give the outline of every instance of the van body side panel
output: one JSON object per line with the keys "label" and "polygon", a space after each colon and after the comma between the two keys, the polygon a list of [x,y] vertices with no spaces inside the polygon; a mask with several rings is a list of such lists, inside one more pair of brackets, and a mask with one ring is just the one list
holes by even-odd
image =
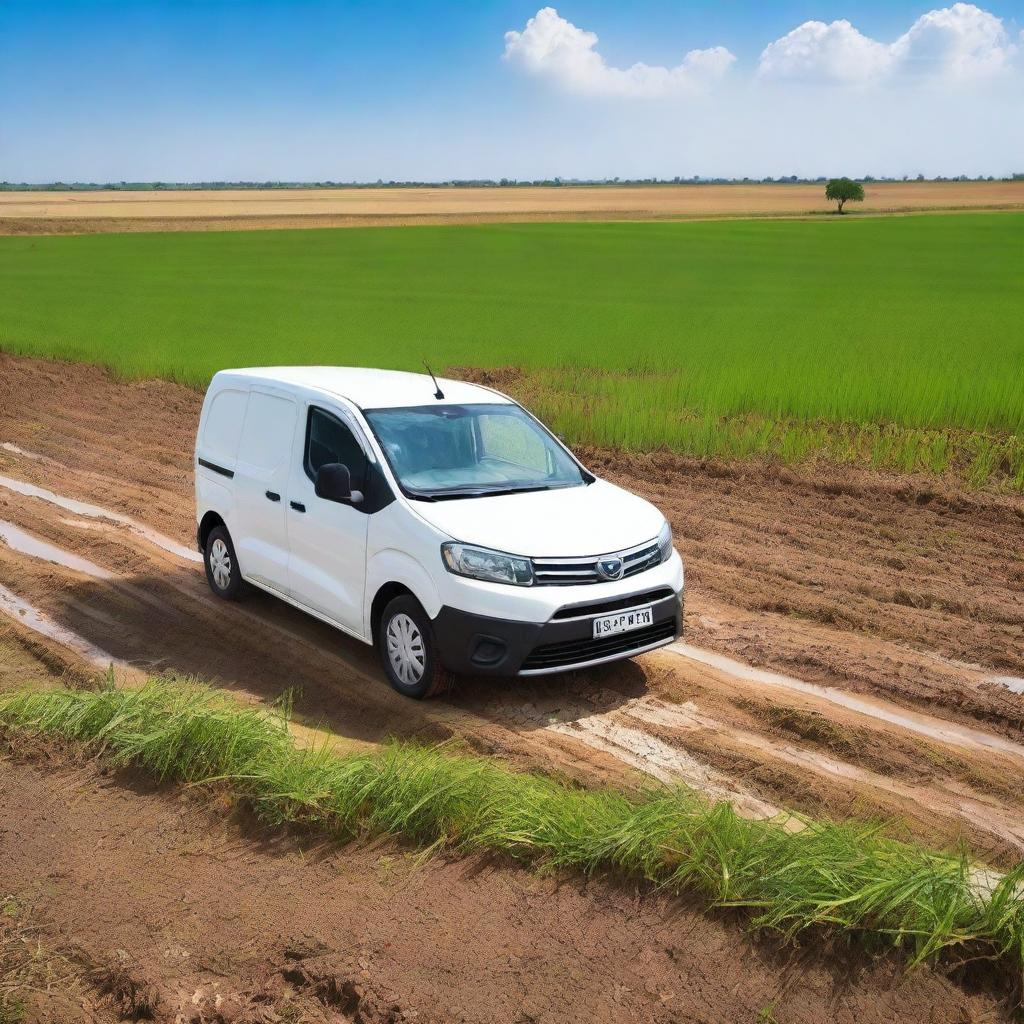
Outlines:
{"label": "van body side panel", "polygon": [[366,635],[363,606],[365,571],[365,543],[368,518],[350,507],[316,498],[310,486],[308,495],[304,494],[305,488],[291,491],[302,496],[300,500],[306,507],[306,513],[287,512],[290,517],[304,516],[302,525],[290,524],[289,585],[293,597],[304,606],[329,618],[359,636]]}
{"label": "van body side panel", "polygon": [[227,524],[229,532],[233,530],[235,507],[233,475],[249,394],[249,384],[235,382],[223,374],[216,374],[206,394],[197,432],[194,473],[197,528],[208,512],[214,512]]}
{"label": "van body side panel", "polygon": [[235,496],[235,518],[232,537],[243,577],[263,584],[286,595],[289,591],[288,566],[287,512],[289,508],[288,484],[298,419],[298,404],[286,391],[254,386],[250,394],[232,482]]}
{"label": "van body side panel", "polygon": [[[440,558],[440,545],[444,537],[423,520],[410,514],[402,501],[396,501],[370,517],[366,571],[365,620],[368,625],[373,599],[381,588],[388,583],[398,583],[408,588],[421,604],[429,617],[435,618],[442,605],[434,573],[445,573]],[[436,560],[436,566],[429,566],[429,560]]]}
{"label": "van body side panel", "polygon": [[419,562],[405,552],[395,548],[388,548],[377,553],[368,561],[365,618],[369,624],[373,597],[387,583],[398,583],[408,588],[421,604],[429,617],[434,618],[440,612],[441,604],[434,581]]}
{"label": "van body side panel", "polygon": [[230,533],[234,519],[234,493],[229,481],[220,479],[214,474],[206,470],[198,469],[196,475],[197,526],[207,512],[215,512],[226,524]]}

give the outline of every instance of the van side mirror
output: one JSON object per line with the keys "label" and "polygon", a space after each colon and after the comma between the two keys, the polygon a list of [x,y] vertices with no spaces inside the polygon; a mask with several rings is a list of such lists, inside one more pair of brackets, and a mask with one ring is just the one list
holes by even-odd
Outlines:
{"label": "van side mirror", "polygon": [[315,484],[315,492],[317,496],[326,500],[347,504],[360,504],[363,500],[363,493],[357,490],[353,491],[351,487],[351,477],[348,467],[340,463],[326,463],[318,469]]}

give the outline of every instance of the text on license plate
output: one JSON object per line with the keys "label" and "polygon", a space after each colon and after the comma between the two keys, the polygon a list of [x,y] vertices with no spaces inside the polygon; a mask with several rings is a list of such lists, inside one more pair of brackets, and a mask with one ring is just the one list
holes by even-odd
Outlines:
{"label": "text on license plate", "polygon": [[593,624],[593,637],[597,638],[642,628],[653,624],[653,608],[649,606],[595,618]]}

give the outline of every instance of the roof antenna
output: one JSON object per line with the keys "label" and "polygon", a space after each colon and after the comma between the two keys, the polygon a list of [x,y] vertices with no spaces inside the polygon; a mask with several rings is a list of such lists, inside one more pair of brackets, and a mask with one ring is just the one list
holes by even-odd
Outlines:
{"label": "roof antenna", "polygon": [[437,380],[428,364],[424,361],[423,365],[432,379],[436,389],[434,396],[436,400],[443,400],[445,397],[438,384]]}

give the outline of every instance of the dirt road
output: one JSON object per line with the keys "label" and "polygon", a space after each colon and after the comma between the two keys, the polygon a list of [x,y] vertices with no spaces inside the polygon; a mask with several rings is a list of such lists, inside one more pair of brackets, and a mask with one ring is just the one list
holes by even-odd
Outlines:
{"label": "dirt road", "polygon": [[[0,234],[90,233],[111,231],[220,230],[270,228],[332,227],[389,224],[601,219],[605,220],[748,216],[796,216],[828,212],[830,205],[824,200],[823,185],[752,184],[571,187],[393,188],[182,191],[0,192]],[[1024,207],[1024,182],[900,182],[871,184],[858,212],[881,213],[952,209],[1008,209]]]}
{"label": "dirt road", "polygon": [[122,384],[93,368],[0,357],[0,603],[21,636],[63,629],[53,646],[70,664],[120,662],[132,671],[196,674],[256,701],[271,701],[294,686],[300,718],[355,740],[373,743],[388,735],[460,738],[477,749],[594,784],[605,779],[632,785],[681,779],[758,817],[790,809],[818,815],[899,818],[898,828],[944,845],[965,837],[981,856],[1002,865],[1024,851],[1024,695],[1024,501],[1019,497],[945,491],[917,481],[862,474],[707,466],[663,456],[625,460],[607,453],[585,453],[591,467],[653,498],[670,516],[689,571],[685,644],[601,671],[523,682],[467,680],[448,699],[420,704],[401,699],[385,685],[370,650],[266,596],[232,607],[211,597],[192,549],[191,452],[201,395],[166,382]]}
{"label": "dirt road", "polygon": [[475,859],[420,861],[397,846],[352,844],[340,850],[299,835],[272,834],[174,791],[161,792],[142,779],[77,763],[54,747],[7,752],[0,745],[0,902],[44,952],[61,956],[64,985],[30,996],[30,1023],[79,1024],[146,1019],[168,1024],[267,1024],[288,1021],[376,1024],[516,1024],[616,1022],[747,1024],[769,1019],[789,1024],[878,1024],[899,1020],[953,1024],[1010,1021],[1009,1011],[983,974],[947,978],[927,967],[906,975],[895,961],[812,944],[806,948],[750,938],[726,915],[711,915],[656,893],[532,874],[500,862]]}

